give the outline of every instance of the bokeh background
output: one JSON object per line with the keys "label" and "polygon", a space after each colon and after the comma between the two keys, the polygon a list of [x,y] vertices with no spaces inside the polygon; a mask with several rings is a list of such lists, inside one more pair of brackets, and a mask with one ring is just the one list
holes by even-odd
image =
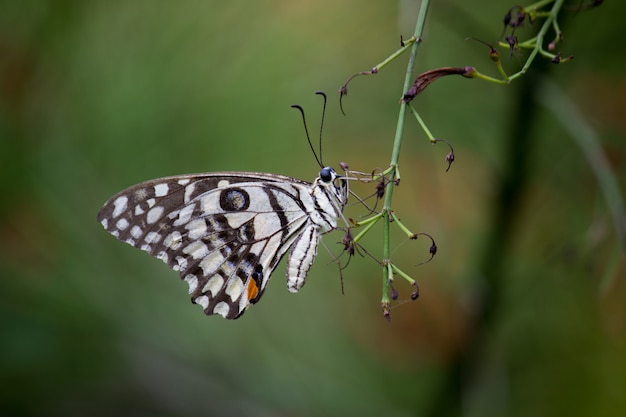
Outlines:
{"label": "bokeh background", "polygon": [[[382,272],[372,259],[356,256],[343,272],[343,288],[331,255],[322,247],[306,286],[297,296],[286,292],[283,263],[277,270],[262,301],[235,322],[206,316],[188,300],[187,285],[162,263],[110,237],[94,219],[102,203],[118,190],[147,179],[183,173],[230,170],[273,172],[313,181],[319,170],[306,142],[299,114],[288,106],[296,102],[306,109],[312,133],[317,131],[322,102],[312,92],[324,89],[330,96],[324,134],[324,160],[335,167],[341,161],[366,172],[388,165],[407,57],[401,57],[375,76],[355,78],[344,103],[348,116],[341,116],[335,91],[351,73],[369,69],[397,49],[400,35],[412,34],[420,2],[304,1],[125,1],[0,1],[0,414],[8,416],[311,416],[326,415],[445,416],[622,416],[626,414],[626,275],[623,237],[611,211],[620,207],[626,179],[626,83],[623,48],[626,2],[608,2],[587,12],[569,12],[563,20],[563,55],[575,54],[575,61],[557,66],[537,60],[525,77],[508,86],[451,76],[434,83],[414,103],[435,135],[454,144],[457,160],[446,174],[445,145],[430,145],[414,121],[407,122],[400,162],[403,181],[394,193],[394,209],[410,229],[432,234],[440,249],[432,263],[414,266],[428,256],[428,240],[409,241],[400,233],[394,233],[393,261],[419,281],[421,298],[410,302],[411,286],[397,279],[400,297],[386,323],[379,306]],[[463,40],[469,36],[492,42],[500,36],[508,2],[450,0],[433,2],[417,65],[419,72],[437,67],[471,65],[496,77],[484,44]],[[376,227],[364,242],[365,249],[380,259],[382,230]],[[522,66],[526,55],[502,53],[508,68]],[[341,232],[323,238],[332,253],[340,252]],[[373,191],[370,186],[354,185],[361,197]],[[350,216],[364,215],[362,206],[349,207]],[[621,191],[601,191],[613,181]],[[523,38],[533,31],[528,25],[517,33]]]}

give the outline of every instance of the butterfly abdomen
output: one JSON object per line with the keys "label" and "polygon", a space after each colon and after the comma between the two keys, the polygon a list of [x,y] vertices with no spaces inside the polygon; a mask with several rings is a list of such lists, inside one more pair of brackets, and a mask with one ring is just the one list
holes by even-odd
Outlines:
{"label": "butterfly abdomen", "polygon": [[317,249],[321,235],[319,231],[320,227],[314,223],[310,223],[297,237],[292,247],[288,258],[287,269],[287,285],[290,292],[294,293],[300,290],[304,284],[309,271],[317,254]]}

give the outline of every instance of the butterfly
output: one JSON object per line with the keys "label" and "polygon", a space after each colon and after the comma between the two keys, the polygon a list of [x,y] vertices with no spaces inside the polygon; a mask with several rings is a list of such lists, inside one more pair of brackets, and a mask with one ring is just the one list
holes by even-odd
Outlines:
{"label": "butterfly", "polygon": [[314,183],[276,174],[246,172],[223,172],[182,175],[150,180],[130,187],[113,196],[104,205],[96,217],[105,230],[120,240],[147,252],[178,272],[183,280],[187,282],[192,302],[201,306],[206,315],[218,314],[227,319],[235,319],[241,316],[250,305],[259,301],[273,272],[284,255],[289,251],[287,263],[287,284],[289,292],[297,292],[304,284],[316,254],[321,235],[335,229],[348,197],[347,179],[338,175],[331,167],[322,167]]}

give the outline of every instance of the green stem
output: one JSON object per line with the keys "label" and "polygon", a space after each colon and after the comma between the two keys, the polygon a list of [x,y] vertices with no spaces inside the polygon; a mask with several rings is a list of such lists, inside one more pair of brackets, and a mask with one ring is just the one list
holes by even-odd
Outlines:
{"label": "green stem", "polygon": [[418,123],[427,136],[429,140],[431,143],[435,143],[436,141],[434,136],[425,123],[419,114],[415,109],[414,107],[409,104],[409,108],[412,113],[416,119]]}
{"label": "green stem", "polygon": [[534,60],[534,59],[538,53],[543,52],[543,44],[545,36],[548,30],[552,27],[552,23],[556,20],[558,13],[562,6],[565,0],[556,0],[550,12],[549,17],[545,21],[540,30],[536,36],[536,42],[535,46],[522,69],[517,73],[511,76],[510,79],[511,81],[524,75]]}
{"label": "green stem", "polygon": [[360,233],[353,238],[353,242],[356,243],[362,239],[377,222],[382,217],[382,213],[381,215],[376,215],[369,218],[364,222],[363,223],[359,223],[358,226],[362,226],[365,225],[364,229],[360,231]]}
{"label": "green stem", "polygon": [[525,12],[531,12],[540,9],[540,8],[549,4],[553,2],[555,0],[543,0],[523,8]]}
{"label": "green stem", "polygon": [[397,217],[393,211],[389,211],[391,216],[397,227],[398,227],[411,239],[415,239],[417,235],[409,230]]}
{"label": "green stem", "polygon": [[404,41],[404,46],[400,48],[395,52],[383,61],[374,67],[377,71],[381,69],[389,63],[405,52],[405,50],[413,45],[413,44],[418,43],[418,39],[414,36],[409,39]]}
{"label": "green stem", "polygon": [[[398,161],[399,157],[402,139],[406,110],[406,103],[401,102],[391,159],[390,165],[394,167],[398,165]],[[411,49],[403,86],[402,94],[409,89],[413,81],[413,75],[419,42],[416,42],[412,45]],[[421,39],[425,23],[430,0],[423,0],[421,4],[414,35],[415,39]],[[389,209],[391,206],[391,197],[392,193],[389,191],[386,196],[385,201],[385,208]],[[393,187],[389,187],[390,191]]]}
{"label": "green stem", "polygon": [[[397,177],[397,169],[405,120],[407,104],[401,101],[390,164],[390,167],[393,168],[389,182],[386,190],[383,208],[384,223],[383,228],[383,263],[386,263],[390,258],[390,229],[389,225],[391,220],[390,215],[394,185]],[[401,94],[409,89],[413,81],[413,76],[417,52],[419,45],[419,40],[412,44],[403,87]],[[420,5],[414,36],[417,40],[421,39],[425,24],[430,0],[423,0]],[[383,304],[388,303],[389,298],[387,281],[389,272],[385,269],[383,273]]]}
{"label": "green stem", "polygon": [[[396,167],[398,164],[403,132],[407,105],[405,102],[401,102],[390,163],[390,167]],[[413,81],[413,75],[419,42],[412,44],[404,82],[402,92],[403,93],[409,89]],[[430,0],[422,1],[418,17],[414,36],[419,40],[423,31]],[[393,184],[396,177],[395,168],[391,174],[391,180],[385,194],[384,209],[388,211],[391,207],[393,190]],[[386,215],[386,220],[389,221],[389,216]]]}

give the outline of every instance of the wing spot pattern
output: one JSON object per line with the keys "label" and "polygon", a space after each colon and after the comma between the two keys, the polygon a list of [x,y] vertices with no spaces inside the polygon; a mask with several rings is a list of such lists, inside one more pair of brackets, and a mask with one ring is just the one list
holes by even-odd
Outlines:
{"label": "wing spot pattern", "polygon": [[161,238],[161,236],[159,233],[150,231],[146,236],[145,239],[144,239],[146,243],[150,244],[159,242]]}
{"label": "wing spot pattern", "polygon": [[164,251],[161,251],[155,256],[156,258],[161,260],[166,263],[168,263],[169,259],[169,258],[168,254]]}
{"label": "wing spot pattern", "polygon": [[204,276],[211,276],[216,272],[220,265],[222,265],[225,260],[224,255],[219,251],[215,251],[208,254],[199,264],[199,265],[203,272]]}
{"label": "wing spot pattern", "polygon": [[162,183],[154,186],[154,192],[156,197],[162,197],[168,194],[169,188],[168,184],[164,183]]}
{"label": "wing spot pattern", "polygon": [[143,233],[142,229],[139,226],[135,225],[131,228],[130,232],[131,236],[136,239],[139,239]]}
{"label": "wing spot pattern", "polygon": [[213,312],[214,314],[218,314],[225,318],[226,318],[230,310],[229,306],[226,302],[222,301],[218,303],[214,306]]}
{"label": "wing spot pattern", "polygon": [[185,224],[189,222],[192,216],[194,209],[194,204],[186,205],[183,209],[182,208],[178,214],[178,219],[174,221],[173,225],[175,226],[179,226]]}
{"label": "wing spot pattern", "polygon": [[196,240],[191,243],[183,249],[183,253],[190,255],[194,259],[201,259],[205,257],[209,254],[209,250],[207,246],[201,241]]}
{"label": "wing spot pattern", "polygon": [[128,197],[126,196],[119,196],[114,202],[114,209],[111,216],[114,218],[118,217],[120,214],[126,210],[128,201]]}
{"label": "wing spot pattern", "polygon": [[191,195],[192,196],[195,189],[195,183],[191,183],[185,187],[184,199],[184,203],[188,203],[191,199]]}
{"label": "wing spot pattern", "polygon": [[129,225],[128,221],[124,218],[120,218],[116,223],[116,227],[120,230],[125,230]]}
{"label": "wing spot pattern", "polygon": [[250,204],[250,199],[249,195],[246,191],[241,188],[233,188],[228,189],[221,192],[219,204],[221,209],[226,212],[239,211],[247,210]]}
{"label": "wing spot pattern", "polygon": [[146,222],[149,224],[153,224],[157,222],[162,215],[165,209],[161,206],[156,206],[152,208],[148,212],[146,216]]}
{"label": "wing spot pattern", "polygon": [[241,297],[244,288],[243,283],[241,279],[233,275],[229,280],[225,290],[225,293],[230,297],[232,301],[235,301]]}
{"label": "wing spot pattern", "polygon": [[182,243],[182,235],[177,231],[173,231],[173,232],[166,236],[163,245],[172,250],[177,250],[180,246]]}
{"label": "wing spot pattern", "polygon": [[177,271],[185,271],[187,268],[188,262],[187,264],[187,259],[181,256],[176,256],[175,259],[177,263],[171,268]]}
{"label": "wing spot pattern", "polygon": [[201,218],[190,221],[185,227],[189,231],[188,235],[188,239],[192,240],[196,240],[204,236],[207,232],[207,226],[205,221]]}
{"label": "wing spot pattern", "polygon": [[203,293],[211,292],[212,297],[215,297],[219,292],[224,284],[224,280],[221,276],[216,274],[209,279],[206,284],[202,290]]}
{"label": "wing spot pattern", "polygon": [[198,297],[194,300],[194,304],[195,303],[202,306],[203,310],[207,311],[205,310],[208,308],[209,304],[209,298],[205,295],[203,295]]}
{"label": "wing spot pattern", "polygon": [[188,283],[189,287],[189,294],[192,294],[197,288],[198,284],[198,280],[196,276],[192,274],[189,274],[183,279]]}

